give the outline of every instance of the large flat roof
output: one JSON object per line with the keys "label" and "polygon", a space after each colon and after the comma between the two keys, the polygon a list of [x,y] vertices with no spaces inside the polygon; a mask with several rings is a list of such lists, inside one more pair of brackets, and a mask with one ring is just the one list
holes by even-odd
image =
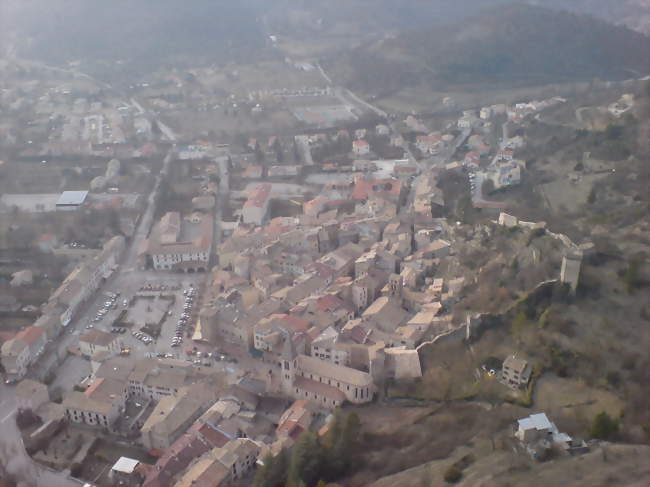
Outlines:
{"label": "large flat roof", "polygon": [[83,204],[88,194],[88,191],[64,191],[60,196],[56,204],[57,206],[64,205],[79,205]]}
{"label": "large flat roof", "polygon": [[112,468],[112,470],[128,474],[131,474],[139,464],[140,462],[137,460],[126,457],[120,457],[120,459],[116,462]]}

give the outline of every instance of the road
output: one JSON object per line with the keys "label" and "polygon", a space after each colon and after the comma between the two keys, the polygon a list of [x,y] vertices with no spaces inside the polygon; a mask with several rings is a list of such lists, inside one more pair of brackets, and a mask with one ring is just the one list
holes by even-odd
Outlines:
{"label": "road", "polygon": [[[90,324],[97,310],[105,300],[105,291],[120,291],[124,295],[129,292],[135,293],[140,284],[136,282],[131,277],[136,270],[138,254],[150,231],[155,213],[155,202],[159,193],[162,176],[168,173],[169,165],[173,159],[173,154],[171,150],[164,161],[163,168],[160,175],[156,176],[156,182],[152,191],[147,198],[147,205],[123,257],[122,263],[117,272],[100,287],[93,298],[63,331],[62,335],[53,343],[48,346],[46,351],[35,366],[31,367],[27,377],[42,380],[48,371],[58,367],[67,355],[68,349],[76,343],[79,335],[85,331],[86,325]],[[103,318],[107,323],[111,318],[111,314]],[[129,276],[127,279],[123,279],[124,275]]]}
{"label": "road", "polygon": [[340,99],[345,105],[355,105],[345,98],[347,97],[357,104],[365,107],[377,115],[383,118],[388,118],[388,114],[384,111],[363,99],[345,87],[335,86],[330,76],[325,71],[321,65],[318,62],[316,65],[321,75],[329,86],[333,87],[334,95]]}
{"label": "road", "polygon": [[[87,369],[76,366],[75,361],[79,358],[66,356],[68,349],[77,342],[78,336],[85,331],[86,325],[91,322],[97,309],[105,299],[103,295],[109,290],[122,290],[126,293],[135,293],[141,284],[135,275],[139,250],[150,231],[155,214],[156,202],[159,195],[162,178],[168,174],[173,155],[173,150],[166,155],[161,173],[157,175],[154,187],[147,198],[147,205],[134,234],[125,252],[121,266],[117,273],[99,288],[94,298],[72,322],[63,331],[62,335],[49,345],[46,351],[37,363],[31,367],[27,377],[42,379],[48,371],[57,369],[58,374],[53,385],[67,391],[86,374]],[[7,470],[30,485],[41,487],[78,487],[81,483],[68,477],[67,472],[54,472],[37,464],[26,454],[13,416],[15,412],[15,387],[0,384],[0,460]],[[109,89],[113,89],[110,85],[100,82],[85,74],[42,65],[50,69],[89,79]],[[166,136],[174,142],[176,135],[166,126]],[[106,328],[111,327],[106,316],[106,324],[98,327]],[[136,101],[132,100],[140,112],[142,108]]]}

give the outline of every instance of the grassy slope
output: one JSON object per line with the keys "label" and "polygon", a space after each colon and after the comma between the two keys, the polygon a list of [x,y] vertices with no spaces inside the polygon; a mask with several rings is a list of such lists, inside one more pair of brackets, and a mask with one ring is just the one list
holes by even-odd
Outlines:
{"label": "grassy slope", "polygon": [[402,487],[422,485],[448,485],[442,480],[446,469],[465,454],[472,453],[477,456],[477,461],[466,469],[460,482],[454,485],[461,487],[493,487],[526,485],[528,487],[545,487],[553,485],[569,485],[573,487],[598,487],[602,486],[633,487],[646,486],[650,478],[650,464],[646,461],[650,453],[650,447],[634,445],[617,445],[606,447],[606,453],[599,447],[584,456],[563,458],[547,463],[536,463],[528,460],[521,455],[505,451],[496,451],[483,456],[475,449],[459,449],[448,459],[436,461],[383,478],[371,484],[371,487]]}

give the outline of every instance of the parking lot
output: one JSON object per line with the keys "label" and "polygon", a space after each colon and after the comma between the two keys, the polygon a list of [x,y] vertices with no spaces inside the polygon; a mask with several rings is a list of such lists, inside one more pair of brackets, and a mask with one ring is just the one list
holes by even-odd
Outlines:
{"label": "parking lot", "polygon": [[150,321],[136,318],[136,322],[130,327],[130,331],[123,338],[124,345],[131,355],[148,357],[155,356],[173,358],[182,358],[184,348],[190,341],[198,314],[199,282],[186,282],[181,282],[151,285],[150,281],[142,285],[138,290],[133,300],[133,308],[127,312],[127,317],[132,311],[134,316],[151,317]]}
{"label": "parking lot", "polygon": [[[129,355],[139,358],[145,357],[147,353],[160,353],[180,357],[180,347],[172,347],[172,339],[176,333],[176,328],[184,312],[191,311],[190,315],[186,316],[184,331],[192,329],[200,304],[197,299],[201,288],[206,278],[206,274],[181,274],[134,270],[121,273],[107,287],[105,292],[98,296],[88,307],[80,321],[79,332],[69,329],[71,334],[82,334],[93,327],[109,332],[119,333],[124,349],[129,349]],[[133,335],[133,331],[139,331],[151,322],[162,319],[162,307],[170,302],[160,298],[161,294],[165,296],[175,295],[174,302],[167,308],[159,336],[153,337],[149,344]],[[183,290],[195,289],[191,309],[185,309],[185,297]],[[139,298],[139,295],[155,296],[151,301]],[[125,320],[135,321],[124,327]],[[184,334],[184,343],[189,340]]]}

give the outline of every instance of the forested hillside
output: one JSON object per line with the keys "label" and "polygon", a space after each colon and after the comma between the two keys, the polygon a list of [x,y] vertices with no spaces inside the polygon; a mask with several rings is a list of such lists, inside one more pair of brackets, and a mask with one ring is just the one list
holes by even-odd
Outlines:
{"label": "forested hillside", "polygon": [[513,5],[486,11],[460,23],[440,29],[426,28],[360,48],[344,56],[333,57],[327,64],[337,75],[341,75],[351,87],[377,93],[401,87],[411,82],[426,80],[434,87],[495,83],[516,84],[539,84],[562,81],[591,79],[597,77],[622,79],[646,75],[650,70],[650,38],[626,28],[606,23],[588,16],[524,5]]}

